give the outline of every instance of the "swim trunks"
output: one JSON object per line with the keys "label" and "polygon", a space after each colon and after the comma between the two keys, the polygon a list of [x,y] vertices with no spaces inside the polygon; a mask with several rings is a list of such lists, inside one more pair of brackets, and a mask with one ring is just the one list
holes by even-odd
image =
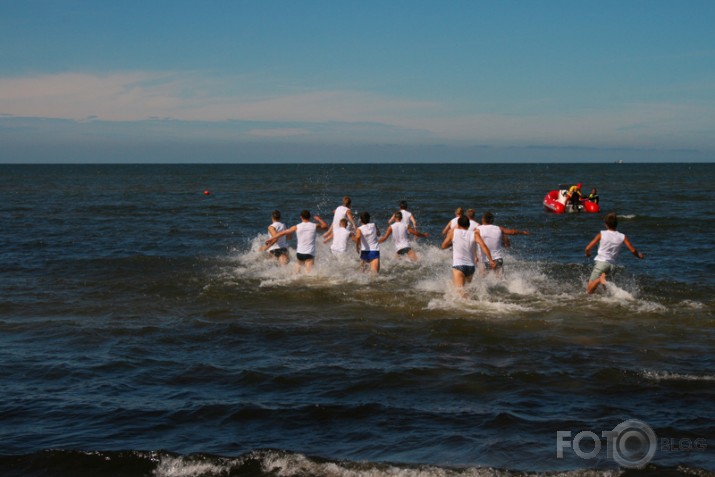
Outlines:
{"label": "swim trunks", "polygon": [[362,251],[360,254],[360,259],[367,262],[370,262],[376,259],[380,259],[380,252],[378,251]]}
{"label": "swim trunks", "polygon": [[474,275],[476,268],[475,266],[463,265],[456,265],[452,267],[452,268],[457,270],[461,272],[467,277]]}
{"label": "swim trunks", "polygon": [[411,247],[407,247],[401,249],[396,252],[399,255],[405,255],[409,253],[412,249]]}
{"label": "swim trunks", "polygon": [[300,261],[304,261],[312,259],[314,259],[314,255],[298,253],[296,255],[297,260]]}
{"label": "swim trunks", "polygon": [[269,252],[277,258],[282,256],[284,255],[288,255],[288,251],[287,248],[279,248],[277,249],[269,250]]}

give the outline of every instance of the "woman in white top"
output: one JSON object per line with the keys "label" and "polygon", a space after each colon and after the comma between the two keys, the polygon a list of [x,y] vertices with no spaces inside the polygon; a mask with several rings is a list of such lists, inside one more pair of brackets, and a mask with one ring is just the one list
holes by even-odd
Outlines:
{"label": "woman in white top", "polygon": [[643,259],[645,255],[638,251],[634,247],[626,236],[616,230],[618,222],[616,213],[613,212],[606,215],[604,220],[607,230],[599,232],[596,236],[587,246],[585,250],[586,257],[590,257],[591,249],[597,244],[599,244],[598,253],[595,259],[595,264],[591,274],[587,288],[587,293],[591,294],[595,292],[599,286],[606,283],[606,277],[613,272],[616,259],[619,254],[622,245],[625,245],[632,254],[639,259]]}
{"label": "woman in white top", "polygon": [[403,211],[398,211],[393,214],[395,222],[388,227],[385,235],[378,240],[379,243],[382,243],[392,236],[398,258],[406,254],[410,260],[417,260],[417,256],[411,246],[410,246],[408,233],[416,236],[425,238],[429,236],[427,233],[421,233],[414,229],[409,223],[405,224],[403,215]]}
{"label": "woman in white top", "polygon": [[[461,216],[458,220],[457,228],[449,230],[448,234],[441,246],[442,249],[446,249],[452,246],[453,252],[453,262],[452,271],[453,285],[461,291],[466,283],[471,282],[476,269],[476,245],[479,245],[489,262],[491,267],[495,268],[495,264],[488,248],[482,239],[478,230],[469,231],[469,219],[465,216]],[[465,296],[462,291],[462,296]]]}
{"label": "woman in white top", "polygon": [[356,225],[352,216],[350,208],[351,206],[351,200],[349,196],[345,196],[342,201],[342,205],[337,207],[334,212],[333,220],[329,230],[323,237],[325,244],[333,238],[335,230],[340,227],[340,221],[344,218],[348,220],[351,224],[353,229],[355,229]]}
{"label": "woman in white top", "polygon": [[318,229],[327,229],[328,225],[317,215],[313,217],[318,223],[310,222],[310,211],[304,209],[301,213],[301,223],[298,224],[277,234],[270,239],[266,241],[266,245],[272,245],[285,236],[295,233],[297,242],[296,252],[296,256],[298,263],[296,269],[299,273],[304,265],[307,273],[311,272],[316,253],[315,240]]}
{"label": "woman in white top", "polygon": [[360,215],[361,226],[357,228],[355,235],[353,239],[359,247],[361,257],[363,269],[366,264],[369,264],[372,273],[378,273],[380,269],[379,232],[375,224],[370,222],[370,214],[367,212],[362,212]]}

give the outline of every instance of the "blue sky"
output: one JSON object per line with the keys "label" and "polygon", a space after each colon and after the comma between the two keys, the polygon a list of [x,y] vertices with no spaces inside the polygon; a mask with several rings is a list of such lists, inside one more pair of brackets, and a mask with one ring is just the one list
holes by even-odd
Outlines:
{"label": "blue sky", "polygon": [[109,162],[420,161],[515,162],[588,161],[713,161],[715,149],[715,1],[269,1],[25,1],[0,3],[0,162]]}

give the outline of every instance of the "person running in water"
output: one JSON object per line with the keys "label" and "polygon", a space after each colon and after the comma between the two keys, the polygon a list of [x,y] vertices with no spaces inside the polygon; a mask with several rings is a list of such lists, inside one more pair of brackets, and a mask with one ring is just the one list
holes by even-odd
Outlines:
{"label": "person running in water", "polygon": [[425,238],[429,236],[427,233],[422,233],[413,228],[411,224],[405,224],[402,213],[401,211],[396,211],[392,217],[396,220],[387,229],[385,235],[378,240],[378,243],[383,243],[392,235],[398,258],[405,255],[411,260],[417,260],[417,255],[410,245],[409,240],[409,234],[419,237]]}
{"label": "person running in water", "polygon": [[465,216],[458,217],[458,224],[456,228],[449,231],[441,246],[442,249],[447,249],[452,246],[453,259],[452,272],[452,281],[454,286],[460,293],[462,297],[467,297],[463,290],[465,284],[471,282],[475,272],[477,263],[476,250],[477,244],[481,248],[492,268],[497,267],[487,246],[481,237],[479,230],[469,231],[469,219]]}
{"label": "person running in water", "polygon": [[592,247],[593,248],[599,243],[598,253],[594,260],[595,262],[587,287],[587,293],[591,294],[595,292],[601,284],[605,285],[607,276],[613,273],[616,259],[623,245],[625,245],[632,254],[639,259],[644,259],[645,255],[635,249],[626,235],[617,231],[618,222],[616,213],[613,212],[606,215],[604,219],[606,230],[599,232],[587,246],[585,250],[586,257],[590,257]]}
{"label": "person running in water", "polygon": [[297,264],[296,271],[300,272],[304,266],[306,273],[310,273],[314,264],[316,252],[316,247],[315,243],[317,230],[323,230],[328,229],[328,226],[318,215],[314,216],[315,222],[310,221],[310,210],[303,210],[300,215],[302,222],[277,234],[266,241],[266,245],[272,245],[278,241],[281,237],[292,234],[296,235],[297,244],[296,251]]}

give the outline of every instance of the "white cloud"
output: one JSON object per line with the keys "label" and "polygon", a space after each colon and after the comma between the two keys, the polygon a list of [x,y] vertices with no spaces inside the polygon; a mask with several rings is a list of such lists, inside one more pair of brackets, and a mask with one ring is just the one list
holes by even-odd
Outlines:
{"label": "white cloud", "polygon": [[[71,73],[28,77],[0,78],[0,115],[81,120],[89,118],[102,121],[139,121],[154,118],[169,118],[174,120],[216,122],[233,120],[258,122],[246,135],[257,138],[314,137],[319,140],[351,140],[374,140],[391,142],[453,142],[501,145],[584,145],[644,147],[713,147],[712,104],[692,105],[674,103],[646,104],[624,104],[612,109],[574,110],[559,113],[534,111],[533,103],[527,109],[530,114],[486,114],[460,106],[453,110],[446,104],[418,99],[407,99],[354,90],[288,91],[257,91],[255,82],[244,78],[209,78],[201,75],[160,72],[127,72],[102,75]],[[327,124],[342,124],[340,128],[323,127]],[[504,108],[519,111],[512,103]]]}

